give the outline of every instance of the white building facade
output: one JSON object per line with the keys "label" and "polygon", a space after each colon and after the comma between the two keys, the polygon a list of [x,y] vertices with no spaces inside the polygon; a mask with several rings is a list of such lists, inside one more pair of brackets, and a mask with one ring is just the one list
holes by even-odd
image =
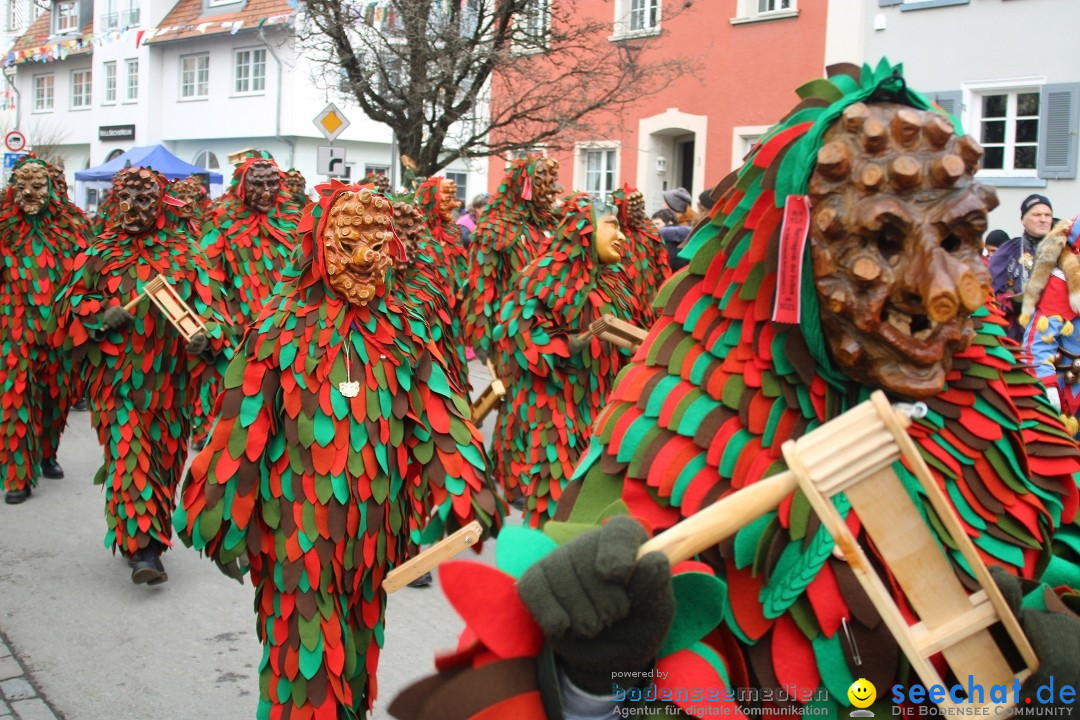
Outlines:
{"label": "white building facade", "polygon": [[1055,34],[1077,27],[1078,2],[1055,0],[849,0],[851,14],[860,15],[863,31],[861,42],[867,62],[876,63],[881,56],[902,64],[909,85],[926,93],[958,117],[965,130],[981,143],[987,152],[977,179],[996,188],[1002,205],[990,215],[990,229],[1001,228],[1013,236],[1020,235],[1020,203],[1032,192],[1049,197],[1056,217],[1072,217],[1080,212],[1080,185],[1077,181],[1077,135],[1080,122],[1080,69],[1067,42],[1054,41]]}
{"label": "white building facade", "polygon": [[[249,147],[268,150],[283,169],[298,168],[312,186],[329,178],[317,173],[318,148],[329,144],[312,121],[332,101],[351,123],[332,144],[345,148],[344,176],[356,180],[371,172],[388,173],[392,162],[392,132],[369,118],[321,79],[326,70],[304,60],[294,44],[290,23],[292,10],[284,0],[113,0],[95,13],[94,0],[53,0],[47,41],[41,42],[44,17],[14,46],[25,54],[38,41],[45,48],[87,36],[86,28],[57,32],[73,23],[61,19],[61,6],[78,3],[81,18],[93,18],[92,38],[81,52],[69,51],[63,59],[16,61],[12,67],[18,93],[20,126],[32,145],[43,142],[62,158],[70,186],[74,189],[74,171],[101,164],[133,146],[163,144],[182,160],[223,174],[226,185],[232,172],[228,156]],[[474,163],[472,168],[460,161],[441,173],[457,180],[462,198],[486,188],[486,163]],[[96,201],[84,193],[74,200],[84,207]]]}

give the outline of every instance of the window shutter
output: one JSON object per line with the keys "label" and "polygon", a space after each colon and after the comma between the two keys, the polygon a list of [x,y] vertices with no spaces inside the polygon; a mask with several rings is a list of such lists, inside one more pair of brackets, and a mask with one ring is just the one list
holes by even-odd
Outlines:
{"label": "window shutter", "polygon": [[902,4],[904,0],[879,0],[879,7],[886,7],[898,5]]}
{"label": "window shutter", "polygon": [[940,92],[931,94],[930,98],[942,108],[946,112],[959,118],[961,109],[962,99],[962,95],[961,91],[952,91],[950,92]]}
{"label": "window shutter", "polygon": [[1052,84],[1043,86],[1040,99],[1039,158],[1037,173],[1039,178],[1052,179],[1076,179],[1078,116],[1080,109],[1080,84]]}

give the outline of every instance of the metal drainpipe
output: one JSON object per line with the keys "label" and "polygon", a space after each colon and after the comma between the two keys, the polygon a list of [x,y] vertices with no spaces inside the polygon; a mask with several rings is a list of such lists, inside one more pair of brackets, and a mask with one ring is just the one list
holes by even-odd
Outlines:
{"label": "metal drainpipe", "polygon": [[18,130],[20,125],[21,105],[21,99],[20,94],[13,80],[11,75],[4,71],[3,73],[5,78],[16,98],[16,109],[14,126],[13,130]]}
{"label": "metal drainpipe", "polygon": [[275,60],[277,68],[277,96],[275,120],[275,139],[289,146],[289,161],[288,165],[284,170],[295,168],[295,142],[284,137],[280,134],[281,124],[282,91],[283,75],[283,63],[265,36],[264,29],[259,26],[258,31],[259,35],[265,46]]}

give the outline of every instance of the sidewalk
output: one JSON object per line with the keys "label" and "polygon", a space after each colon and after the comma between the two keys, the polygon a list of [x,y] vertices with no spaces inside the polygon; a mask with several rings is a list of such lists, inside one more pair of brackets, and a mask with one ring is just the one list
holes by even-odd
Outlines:
{"label": "sidewalk", "polygon": [[0,720],[64,720],[64,716],[49,706],[17,657],[12,654],[8,640],[0,632]]}

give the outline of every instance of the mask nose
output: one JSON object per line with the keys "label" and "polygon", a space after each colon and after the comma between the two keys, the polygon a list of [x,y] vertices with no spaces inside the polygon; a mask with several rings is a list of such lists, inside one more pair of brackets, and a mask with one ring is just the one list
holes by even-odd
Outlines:
{"label": "mask nose", "polygon": [[957,316],[963,308],[971,313],[981,307],[985,300],[983,284],[980,279],[971,269],[946,254],[944,250],[937,248],[931,254],[921,290],[927,310],[927,314],[934,322],[948,322]]}
{"label": "mask nose", "polygon": [[374,264],[376,253],[371,249],[361,245],[354,250],[352,258],[352,264],[360,269],[368,269]]}

